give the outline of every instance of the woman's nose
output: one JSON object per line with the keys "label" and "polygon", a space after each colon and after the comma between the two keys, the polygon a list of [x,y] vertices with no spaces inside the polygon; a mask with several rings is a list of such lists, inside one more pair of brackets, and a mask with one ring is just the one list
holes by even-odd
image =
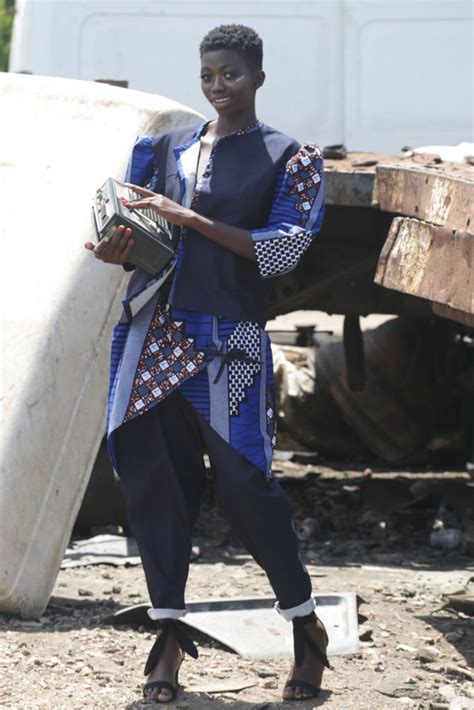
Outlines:
{"label": "woman's nose", "polygon": [[212,92],[216,92],[216,93],[221,91],[225,88],[224,85],[223,78],[220,76],[215,76],[211,87]]}

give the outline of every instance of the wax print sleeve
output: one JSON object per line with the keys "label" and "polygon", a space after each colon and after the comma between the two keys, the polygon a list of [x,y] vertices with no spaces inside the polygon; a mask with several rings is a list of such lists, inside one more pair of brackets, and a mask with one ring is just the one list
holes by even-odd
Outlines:
{"label": "wax print sleeve", "polygon": [[[153,190],[156,182],[157,169],[153,148],[152,137],[145,136],[137,138],[130,155],[124,177],[124,181],[129,183],[148,188]],[[136,267],[129,262],[123,264],[124,271],[133,271]]]}
{"label": "wax print sleeve", "polygon": [[267,226],[251,231],[253,239],[259,272],[262,278],[268,278],[284,274],[295,268],[303,254],[309,246],[315,234],[320,230],[324,215],[323,161],[320,149],[315,144],[304,144],[294,156],[287,162],[285,167],[277,177],[272,207]]}
{"label": "wax print sleeve", "polygon": [[153,148],[153,138],[150,136],[138,137],[131,152],[125,174],[124,181],[130,183],[140,186],[145,187],[145,186],[154,191],[154,186],[156,182],[157,168]]}

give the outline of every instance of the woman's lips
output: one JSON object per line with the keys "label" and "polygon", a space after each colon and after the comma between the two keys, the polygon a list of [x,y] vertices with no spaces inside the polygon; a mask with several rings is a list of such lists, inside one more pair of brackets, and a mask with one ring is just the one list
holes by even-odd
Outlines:
{"label": "woman's lips", "polygon": [[222,97],[220,98],[214,98],[212,101],[212,103],[218,106],[222,106],[228,103],[231,99],[230,97]]}

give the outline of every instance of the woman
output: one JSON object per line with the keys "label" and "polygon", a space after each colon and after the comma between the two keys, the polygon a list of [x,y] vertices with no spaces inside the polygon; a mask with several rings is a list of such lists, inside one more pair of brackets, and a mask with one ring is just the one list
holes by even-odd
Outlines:
{"label": "woman", "polygon": [[[278,600],[276,610],[294,625],[296,657],[282,696],[288,700],[314,697],[319,690],[326,659],[327,635],[316,615],[309,577],[299,555],[287,498],[270,471],[274,433],[272,366],[270,343],[265,331],[268,278],[292,270],[320,227],[323,215],[322,160],[317,146],[300,144],[256,120],[255,95],[264,81],[261,40],[252,29],[239,25],[226,25],[211,30],[200,45],[202,90],[217,112],[217,119],[196,127],[177,128],[155,138],[141,138],[134,147],[126,179],[144,199],[127,204],[136,209],[153,209],[172,224],[177,257],[154,279],[137,267],[131,277],[123,316],[114,334],[108,427],[110,452],[126,495],[130,525],[138,543],[152,605],[148,615],[159,623],[158,635],[145,667],[144,696],[166,703],[176,696],[177,675],[185,650],[196,657],[197,650],[175,621],[186,614],[184,597],[191,547],[191,529],[197,516],[204,477],[203,450],[209,454],[220,508],[253,556],[266,572]],[[99,260],[131,268],[127,261],[132,244],[129,230],[119,226],[111,240],[85,244]]]}

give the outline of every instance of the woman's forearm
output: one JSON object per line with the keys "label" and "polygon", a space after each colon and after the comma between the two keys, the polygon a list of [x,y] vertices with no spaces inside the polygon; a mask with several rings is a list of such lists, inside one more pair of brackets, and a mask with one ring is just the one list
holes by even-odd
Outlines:
{"label": "woman's forearm", "polygon": [[127,200],[122,202],[131,209],[152,209],[174,225],[189,227],[214,242],[242,257],[252,261],[256,261],[256,256],[250,231],[235,227],[201,215],[177,203],[163,195],[155,193],[147,189],[127,183],[129,187],[133,188],[144,199],[131,201]]}
{"label": "woman's forearm", "polygon": [[256,261],[256,256],[252,238],[251,232],[234,226],[232,226],[192,212],[184,225],[198,232],[207,238],[240,256],[249,260]]}

